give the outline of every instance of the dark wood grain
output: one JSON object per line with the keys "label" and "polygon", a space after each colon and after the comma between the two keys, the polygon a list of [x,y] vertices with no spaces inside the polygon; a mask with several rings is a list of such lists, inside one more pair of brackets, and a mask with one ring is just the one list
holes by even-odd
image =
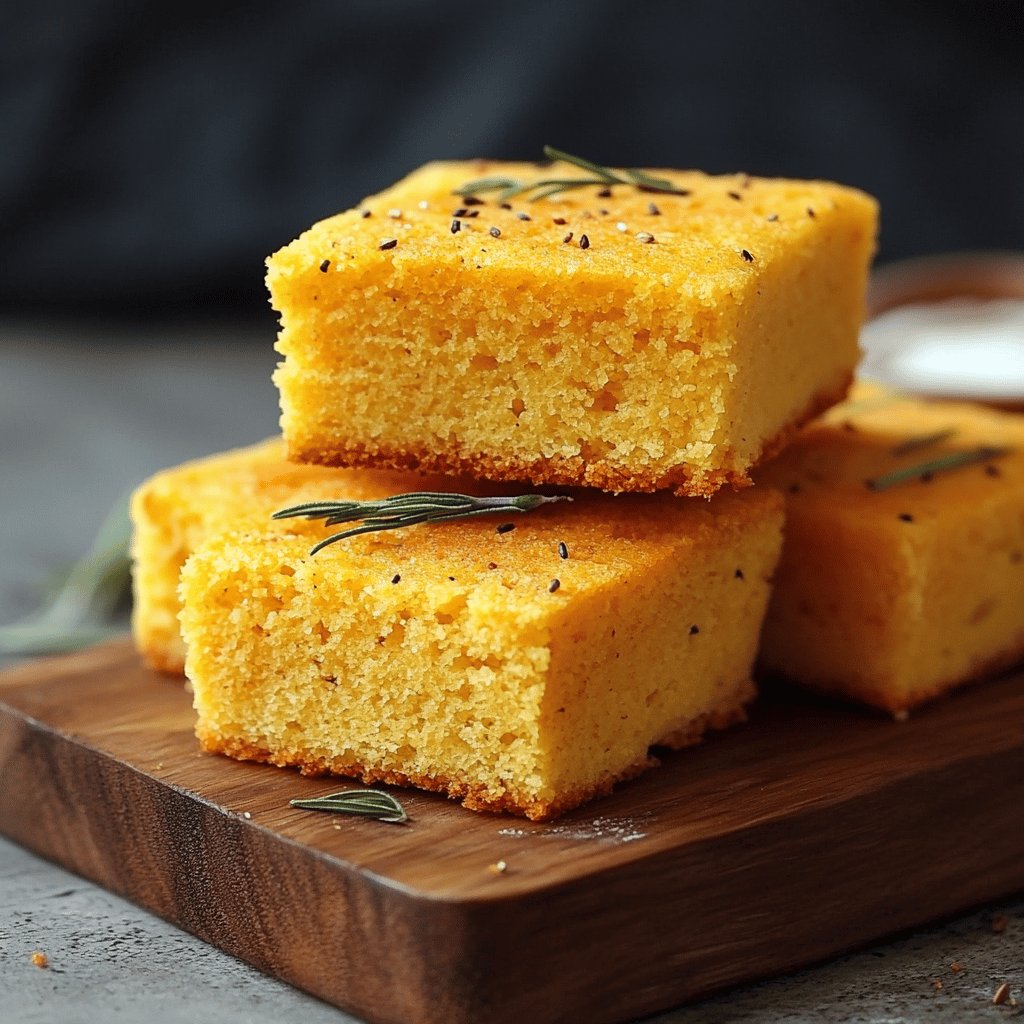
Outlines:
{"label": "dark wood grain", "polygon": [[[472,813],[431,794],[400,792],[413,823],[397,826],[291,809],[287,801],[346,785],[201,754],[193,740],[190,700],[180,684],[142,668],[127,643],[114,643],[68,657],[23,666],[0,677],[0,831],[280,978],[374,1022],[426,1023],[627,1020],[735,983],[795,968],[1024,888],[1024,833],[1016,819],[1024,800],[1024,676],[1019,672],[952,697],[900,724],[821,700],[782,693],[761,702],[748,725],[666,758],[661,768],[551,825]],[[503,875],[488,870],[499,859],[509,866]]]}

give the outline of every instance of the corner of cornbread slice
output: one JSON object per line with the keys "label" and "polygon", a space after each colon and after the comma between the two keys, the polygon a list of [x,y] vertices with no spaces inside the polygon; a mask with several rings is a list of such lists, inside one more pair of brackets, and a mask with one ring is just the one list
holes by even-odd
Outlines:
{"label": "corner of cornbread slice", "polygon": [[[757,479],[787,493],[786,540],[763,633],[760,659],[765,667],[803,684],[897,713],[1024,659],[1024,418],[968,404],[922,401],[889,393],[876,385],[860,384],[848,401],[805,429],[776,461],[760,470]],[[907,478],[888,487],[896,472]],[[963,456],[968,462],[942,467]]]}
{"label": "corner of cornbread slice", "polygon": [[[280,438],[203,458],[157,473],[137,488],[131,500],[133,576],[132,628],[136,646],[152,668],[176,675],[184,671],[184,648],[178,620],[180,605],[177,592],[180,569],[196,546],[210,534],[230,528],[266,527],[273,512],[300,501],[344,497],[361,500],[430,486],[419,475],[389,471],[349,471],[290,463],[285,457],[285,445]],[[306,525],[294,520],[280,526],[282,534],[303,532]]]}
{"label": "corner of cornbread slice", "polygon": [[202,746],[234,757],[300,767],[307,774],[329,773],[439,790],[475,809],[503,810],[541,820],[557,816],[650,765],[650,745],[695,743],[704,729],[736,722],[753,693],[750,672],[772,572],[781,543],[782,498],[768,488],[696,503],[665,496],[578,495],[572,504],[548,506],[517,519],[511,531],[489,518],[356,537],[309,556],[310,539],[255,532],[214,535],[191,556],[181,573],[182,624]]}
{"label": "corner of cornbread slice", "polygon": [[857,190],[827,183],[662,171],[685,195],[650,195],[630,186],[582,188],[532,202],[522,196],[503,207],[491,192],[468,201],[452,192],[473,179],[499,175],[531,181],[540,173],[534,165],[477,162],[429,164],[356,209],[324,220],[267,260],[272,305],[281,313],[279,384],[283,430],[291,459],[334,465],[386,465],[540,484],[587,485],[615,492],[673,488],[679,494],[708,496],[727,483],[743,487],[754,464],[782,446],[797,426],[843,398],[851,380],[877,221],[876,202]]}

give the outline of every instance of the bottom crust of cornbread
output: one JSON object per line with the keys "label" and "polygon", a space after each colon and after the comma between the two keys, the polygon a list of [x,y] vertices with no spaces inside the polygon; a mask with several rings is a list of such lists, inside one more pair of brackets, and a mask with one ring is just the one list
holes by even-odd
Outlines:
{"label": "bottom crust of cornbread", "polygon": [[[537,821],[551,820],[595,798],[608,795],[617,784],[633,779],[659,764],[658,758],[650,753],[642,760],[588,787],[566,791],[554,802],[542,802],[520,799],[512,788],[504,792],[441,775],[409,774],[337,758],[325,758],[303,749],[266,750],[240,738],[222,736],[200,727],[196,730],[201,747],[208,752],[229,756],[234,759],[298,768],[301,774],[309,777],[336,776],[355,779],[368,784],[380,782],[393,785],[408,786],[444,794],[471,810],[515,814]],[[722,729],[747,721],[746,709],[756,696],[756,688],[751,680],[745,680],[736,690],[724,697],[717,706],[667,734],[651,746],[677,750],[698,744],[707,732]]]}
{"label": "bottom crust of cornbread", "polygon": [[647,493],[670,489],[678,496],[708,498],[727,485],[736,491],[752,485],[750,471],[779,454],[802,427],[844,399],[854,381],[849,373],[840,385],[816,393],[808,404],[777,433],[764,441],[761,453],[749,468],[742,470],[700,469],[684,464],[658,477],[631,474],[623,467],[590,460],[583,455],[570,458],[554,455],[527,461],[516,458],[499,458],[489,454],[467,452],[454,456],[449,452],[434,452],[424,449],[404,450],[346,440],[320,439],[299,443],[292,439],[288,440],[288,458],[293,462],[331,467],[382,468],[476,478],[494,481],[524,482],[539,485],[590,487],[612,493]]}

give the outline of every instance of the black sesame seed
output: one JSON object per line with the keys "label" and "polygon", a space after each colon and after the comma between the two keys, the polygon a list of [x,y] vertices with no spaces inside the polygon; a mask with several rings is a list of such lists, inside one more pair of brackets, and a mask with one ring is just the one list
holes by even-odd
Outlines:
{"label": "black sesame seed", "polygon": [[558,544],[558,554],[561,559],[568,559],[569,555],[567,546],[564,542],[560,541]]}
{"label": "black sesame seed", "polygon": [[743,198],[739,193],[734,191],[730,191],[726,194],[734,200],[739,201]]}
{"label": "black sesame seed", "polygon": [[392,584],[396,584],[400,582],[401,578],[401,574],[395,574],[391,579]]}
{"label": "black sesame seed", "polygon": [[501,231],[496,227],[492,227],[488,230],[490,235],[495,238],[499,238],[501,235]]}
{"label": "black sesame seed", "polygon": [[564,226],[567,222],[565,218],[560,217],[553,218],[553,223],[560,226]]}
{"label": "black sesame seed", "polygon": [[769,222],[774,222],[778,221],[779,217],[778,213],[774,213],[765,218]]}
{"label": "black sesame seed", "polygon": [[933,473],[929,472],[924,472],[920,477],[920,482],[925,483],[930,483],[934,478]]}
{"label": "black sesame seed", "polygon": [[639,241],[646,244],[650,244],[655,242],[655,236],[648,232],[640,232],[635,236]]}
{"label": "black sesame seed", "polygon": [[469,212],[468,208],[464,207],[459,207],[453,211],[452,216],[456,218],[466,216]]}
{"label": "black sesame seed", "polygon": [[448,580],[453,582],[457,579],[453,576],[448,576]]}
{"label": "black sesame seed", "polygon": [[365,209],[361,211],[361,217],[364,219],[370,218],[373,215],[369,209]]}
{"label": "black sesame seed", "polygon": [[899,513],[898,518],[899,520],[905,522],[914,522],[913,516],[909,513]]}
{"label": "black sesame seed", "polygon": [[755,260],[753,256],[748,250],[744,249],[741,252],[742,257],[746,262],[751,263]]}
{"label": "black sesame seed", "polygon": [[563,239],[563,243],[568,243],[572,241],[573,237],[573,232],[568,232]]}
{"label": "black sesame seed", "polygon": [[551,580],[547,590],[551,593],[555,593],[560,587],[560,579],[555,578]]}
{"label": "black sesame seed", "polygon": [[461,229],[461,223],[459,219],[453,219],[450,230],[452,234],[458,233]]}
{"label": "black sesame seed", "polygon": [[609,212],[607,209],[603,208],[599,208],[598,212],[600,216],[607,216]]}
{"label": "black sesame seed", "polygon": [[657,216],[661,214],[660,210],[655,203],[652,202],[648,204],[648,214]]}
{"label": "black sesame seed", "polygon": [[807,209],[807,213],[809,217],[813,219],[816,215],[814,210],[812,208],[808,207]]}
{"label": "black sesame seed", "polygon": [[501,209],[508,210],[512,210],[512,205],[507,202],[503,202],[499,204]]}
{"label": "black sesame seed", "polygon": [[480,217],[479,216],[480,211],[476,209],[468,210],[464,215],[467,219]]}
{"label": "black sesame seed", "polygon": [[579,245],[581,249],[588,249],[590,246],[590,242],[589,238],[586,234],[582,234],[580,237]]}
{"label": "black sesame seed", "polygon": [[612,196],[612,190],[608,187],[604,187],[597,192],[597,196],[603,198],[608,198]]}
{"label": "black sesame seed", "polygon": [[498,567],[497,563],[496,563],[492,561],[488,563],[488,569],[493,570],[497,569]]}
{"label": "black sesame seed", "polygon": [[694,624],[690,626],[689,633],[691,636],[699,633],[700,631],[698,626]]}
{"label": "black sesame seed", "polygon": [[513,523],[504,523],[497,526],[496,531],[499,534],[504,534],[514,530],[516,525]]}
{"label": "black sesame seed", "polygon": [[330,259],[324,259],[321,263],[319,267],[321,272],[326,273],[330,267],[331,263]]}
{"label": "black sesame seed", "polygon": [[743,572],[741,568],[737,568],[734,574],[734,578],[742,580],[745,578]]}
{"label": "black sesame seed", "polygon": [[483,205],[485,201],[479,197],[473,196],[465,196],[463,201],[466,206],[476,206]]}
{"label": "black sesame seed", "polygon": [[398,243],[397,239],[391,238],[393,239],[387,239],[381,242],[379,246],[379,250],[387,250],[394,249]]}
{"label": "black sesame seed", "polygon": [[521,211],[515,214],[518,220],[525,221],[530,221],[531,217],[526,213]]}

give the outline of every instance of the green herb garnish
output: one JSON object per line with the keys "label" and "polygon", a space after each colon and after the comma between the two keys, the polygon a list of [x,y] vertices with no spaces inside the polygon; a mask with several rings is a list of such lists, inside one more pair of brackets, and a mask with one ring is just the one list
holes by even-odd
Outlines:
{"label": "green herb garnish", "polygon": [[290,800],[290,806],[301,809],[332,812],[373,818],[383,822],[400,824],[409,820],[408,816],[401,804],[392,795],[379,790],[366,789],[343,791],[315,798]]}
{"label": "green herb garnish", "polygon": [[323,519],[327,527],[360,520],[364,524],[333,535],[316,544],[310,551],[311,556],[334,542],[361,534],[403,528],[423,523],[436,523],[488,514],[501,514],[531,511],[543,504],[573,500],[568,495],[548,496],[533,494],[509,497],[475,497],[462,494],[429,492],[414,492],[392,496],[381,500],[351,501],[316,501],[293,506],[274,513],[274,519],[303,517],[310,520]]}
{"label": "green herb garnish", "polygon": [[516,196],[531,194],[530,201],[561,194],[566,191],[587,186],[609,187],[615,185],[634,186],[642,191],[665,194],[687,195],[690,191],[676,186],[669,180],[653,176],[641,169],[633,168],[616,171],[583,158],[569,154],[549,146],[543,146],[546,159],[568,163],[588,173],[587,177],[549,177],[530,182],[503,176],[488,177],[469,182],[454,191],[456,195],[467,196],[483,192],[497,191],[499,201],[506,201]]}
{"label": "green herb garnish", "polygon": [[107,639],[119,631],[113,618],[118,606],[130,594],[130,568],[129,545],[131,530],[127,497],[118,500],[103,523],[89,551],[69,569],[59,587],[40,610],[18,621],[0,627],[0,656],[54,654],[70,652]]}
{"label": "green herb garnish", "polygon": [[894,446],[891,450],[891,454],[898,456],[931,446],[949,438],[956,433],[955,428],[948,428],[928,434],[912,437]]}
{"label": "green herb garnish", "polygon": [[875,479],[866,480],[866,486],[873,491],[882,491],[906,482],[928,476],[938,472],[946,471],[996,458],[1007,454],[1010,449],[997,447],[984,446],[979,448],[950,453],[919,464],[891,471]]}

